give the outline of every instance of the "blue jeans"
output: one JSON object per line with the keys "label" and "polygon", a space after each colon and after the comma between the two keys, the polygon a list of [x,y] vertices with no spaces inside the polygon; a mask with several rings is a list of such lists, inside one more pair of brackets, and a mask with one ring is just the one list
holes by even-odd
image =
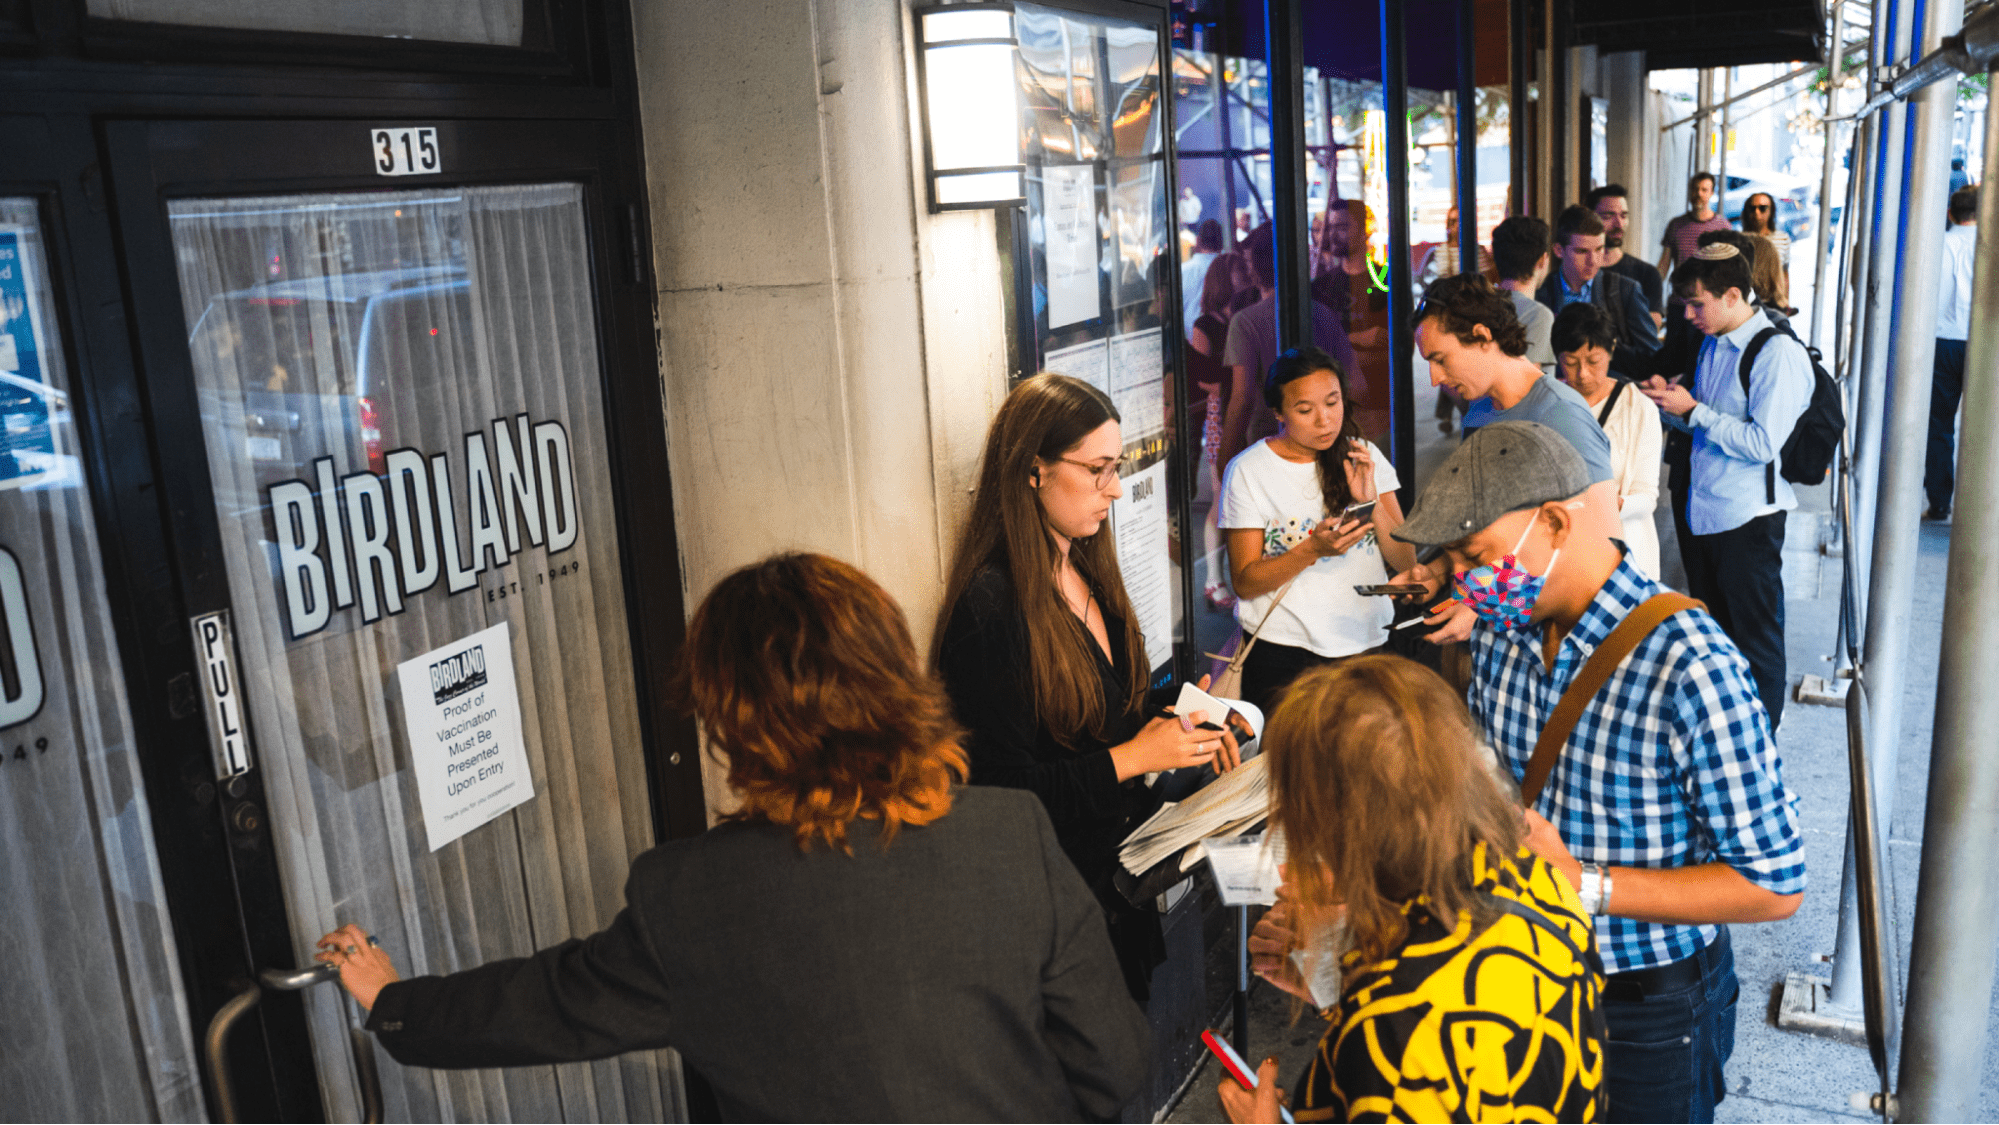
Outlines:
{"label": "blue jeans", "polygon": [[1686,961],[1698,963],[1699,982],[1641,999],[1612,997],[1619,989],[1614,977],[1602,1004],[1608,1027],[1607,1082],[1609,1122],[1713,1122],[1715,1107],[1726,1094],[1724,1067],[1734,1048],[1738,987],[1728,929],[1722,926],[1716,940]]}

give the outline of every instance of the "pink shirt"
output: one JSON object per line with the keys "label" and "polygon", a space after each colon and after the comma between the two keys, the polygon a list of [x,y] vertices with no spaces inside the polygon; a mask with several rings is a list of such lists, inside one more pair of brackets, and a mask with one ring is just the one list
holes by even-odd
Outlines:
{"label": "pink shirt", "polygon": [[1696,220],[1689,214],[1678,217],[1670,223],[1662,245],[1672,248],[1674,267],[1686,261],[1698,251],[1700,235],[1711,231],[1732,229],[1730,222],[1717,212],[1708,221]]}

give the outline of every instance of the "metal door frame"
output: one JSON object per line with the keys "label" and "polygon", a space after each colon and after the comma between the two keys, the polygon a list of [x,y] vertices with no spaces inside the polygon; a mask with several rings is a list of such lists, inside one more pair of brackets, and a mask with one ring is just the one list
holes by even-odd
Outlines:
{"label": "metal door frame", "polygon": [[[288,921],[260,769],[216,786],[187,629],[191,616],[232,607],[166,207],[175,198],[557,182],[581,183],[594,289],[601,377],[627,612],[656,836],[667,838],[706,828],[693,730],[649,684],[657,683],[680,642],[684,620],[669,488],[657,487],[667,468],[652,324],[643,201],[620,189],[633,171],[616,124],[603,120],[498,120],[441,115],[416,118],[101,121],[97,126],[109,219],[116,224],[131,347],[124,378],[106,396],[131,405],[96,443],[126,454],[102,492],[151,499],[151,529],[125,521],[117,534],[156,543],[140,545],[158,579],[144,591],[145,630],[156,636],[145,679],[130,682],[136,710],[155,720],[164,711],[171,734],[147,748],[148,790],[156,809],[173,803],[189,830],[161,843],[163,866],[180,871],[173,911],[189,972],[190,1015],[197,1033],[263,969],[292,967],[297,938]],[[325,1119],[302,1003],[292,994],[271,994],[227,1041],[236,1105],[244,1119]],[[435,125],[446,140],[446,171],[434,177],[383,179],[367,160],[366,129],[393,124]],[[131,445],[145,449],[144,465],[129,455]]]}

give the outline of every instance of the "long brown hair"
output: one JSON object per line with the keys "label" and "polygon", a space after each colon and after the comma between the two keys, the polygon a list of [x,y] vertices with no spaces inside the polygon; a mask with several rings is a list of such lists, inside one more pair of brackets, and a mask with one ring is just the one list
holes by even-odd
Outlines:
{"label": "long brown hair", "polygon": [[[1036,457],[1052,462],[1075,449],[1093,430],[1120,417],[1107,395],[1092,385],[1067,376],[1046,373],[1024,380],[1012,390],[990,425],[971,513],[955,547],[932,651],[932,667],[937,667],[946,625],[976,574],[990,563],[1006,571],[1027,626],[1030,671],[1036,716],[1062,744],[1073,747],[1080,732],[1102,738],[1107,718],[1095,663],[1095,640],[1060,598],[1054,579],[1060,556],[1029,480]],[[1122,618],[1124,655],[1129,674],[1123,713],[1140,708],[1149,674],[1143,643],[1119,570],[1113,537],[1103,532],[1071,541],[1068,558],[1093,586],[1106,612]]]}
{"label": "long brown hair", "polygon": [[674,692],[701,723],[744,804],[726,819],[771,823],[792,828],[802,851],[818,840],[848,852],[846,829],[855,818],[880,819],[884,848],[903,824],[923,826],[950,812],[953,786],[968,777],[968,764],[943,686],[921,666],[900,606],[875,582],[853,566],[820,554],[779,554],[729,574],[705,598],[690,622]]}
{"label": "long brown hair", "polygon": [[1369,655],[1308,671],[1286,688],[1262,738],[1270,776],[1272,822],[1285,833],[1289,876],[1308,907],[1345,905],[1350,945],[1372,963],[1390,956],[1408,936],[1404,904],[1422,895],[1430,912],[1448,928],[1468,914],[1476,927],[1491,922],[1497,912],[1473,891],[1473,852],[1483,843],[1489,864],[1512,858],[1524,838],[1523,816],[1487,771],[1477,751],[1471,720],[1462,702],[1436,673],[1399,656]]}

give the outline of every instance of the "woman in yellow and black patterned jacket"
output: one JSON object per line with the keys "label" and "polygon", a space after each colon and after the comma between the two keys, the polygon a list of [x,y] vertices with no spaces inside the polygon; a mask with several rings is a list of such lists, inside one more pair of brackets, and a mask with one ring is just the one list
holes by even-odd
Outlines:
{"label": "woman in yellow and black patterned jacket", "polygon": [[[1327,933],[1343,914],[1341,996],[1327,1015],[1331,1025],[1291,1101],[1298,1121],[1596,1121],[1603,1113],[1604,1023],[1597,1004],[1603,979],[1590,924],[1572,887],[1524,846],[1523,815],[1484,768],[1462,705],[1436,675],[1399,657],[1363,657],[1301,677],[1284,695],[1263,738],[1273,790],[1273,820],[1286,836],[1290,885],[1253,940],[1259,971],[1274,983],[1308,997],[1301,975],[1281,949],[1292,933]],[[1276,1119],[1270,1097],[1260,1110],[1249,1096],[1225,1081],[1223,1103],[1237,1121]],[[1266,1064],[1265,1084],[1275,1087],[1275,1064]]]}

